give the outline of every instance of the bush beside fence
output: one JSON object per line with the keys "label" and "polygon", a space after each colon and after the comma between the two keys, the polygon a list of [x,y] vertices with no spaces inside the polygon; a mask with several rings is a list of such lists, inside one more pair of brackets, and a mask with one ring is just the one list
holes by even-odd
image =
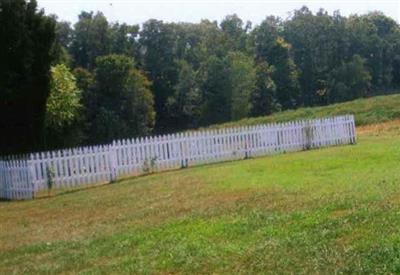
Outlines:
{"label": "bush beside fence", "polygon": [[356,135],[353,115],[335,117],[303,121],[213,130],[208,130],[116,141],[108,145],[91,146],[55,151],[30,154],[24,158],[11,157],[7,160],[0,161],[0,198],[7,199],[31,199],[40,191],[52,188],[73,188],[91,184],[114,181],[120,177],[175,169],[198,165],[253,157],[293,151],[298,151],[337,145],[352,144],[356,142]]}

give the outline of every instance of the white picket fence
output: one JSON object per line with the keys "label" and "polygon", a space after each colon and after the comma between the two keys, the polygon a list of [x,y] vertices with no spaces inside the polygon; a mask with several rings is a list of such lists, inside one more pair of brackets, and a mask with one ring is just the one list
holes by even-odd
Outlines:
{"label": "white picket fence", "polygon": [[297,151],[336,145],[351,144],[356,143],[356,135],[353,115],[339,116],[338,117],[283,123],[190,132],[176,134],[116,141],[109,145],[93,146],[30,154],[22,159],[12,157],[5,161],[0,161],[0,198],[7,199],[32,199],[38,191],[47,190],[50,182],[53,188],[67,188],[80,187],[85,185],[113,181],[122,176],[137,175],[223,161],[234,160],[292,151]]}

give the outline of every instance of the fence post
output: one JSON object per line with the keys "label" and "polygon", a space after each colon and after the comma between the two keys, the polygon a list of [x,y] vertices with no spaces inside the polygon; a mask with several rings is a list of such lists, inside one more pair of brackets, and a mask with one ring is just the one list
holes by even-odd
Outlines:
{"label": "fence post", "polygon": [[110,181],[111,183],[116,181],[118,177],[117,166],[117,156],[116,147],[116,143],[114,140],[113,142],[110,146],[109,144],[109,158],[110,176]]}
{"label": "fence post", "polygon": [[350,115],[350,123],[351,127],[350,125],[351,131],[351,144],[356,144],[357,137],[356,133],[355,124],[355,117],[354,115]]}
{"label": "fence post", "polygon": [[28,183],[30,183],[31,187],[31,194],[32,200],[35,196],[36,189],[36,182],[34,158],[34,154],[30,154],[27,162],[28,174]]}
{"label": "fence post", "polygon": [[306,120],[304,123],[303,128],[304,136],[305,140],[303,149],[306,150],[311,150],[309,149],[313,148],[314,132],[313,125],[311,120]]}

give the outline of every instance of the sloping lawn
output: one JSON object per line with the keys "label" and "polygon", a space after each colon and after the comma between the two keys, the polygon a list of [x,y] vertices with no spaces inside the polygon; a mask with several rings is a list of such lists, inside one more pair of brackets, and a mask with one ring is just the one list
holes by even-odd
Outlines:
{"label": "sloping lawn", "polygon": [[353,146],[337,147],[199,167],[135,178],[104,186],[62,194],[54,197],[22,202],[0,202],[0,274],[15,273],[188,273],[325,273],[400,273],[400,138],[399,121],[359,129],[359,143]]}
{"label": "sloping lawn", "polygon": [[272,115],[253,118],[248,118],[237,121],[214,125],[213,125],[208,128],[222,128],[239,126],[254,125],[275,122],[284,122],[297,120],[310,119],[340,115],[354,114],[356,123],[359,126],[386,122],[397,119],[400,119],[400,111],[399,107],[400,103],[400,94],[378,96],[350,101],[341,103],[324,106],[315,107],[301,108],[294,110],[289,110],[272,114]]}

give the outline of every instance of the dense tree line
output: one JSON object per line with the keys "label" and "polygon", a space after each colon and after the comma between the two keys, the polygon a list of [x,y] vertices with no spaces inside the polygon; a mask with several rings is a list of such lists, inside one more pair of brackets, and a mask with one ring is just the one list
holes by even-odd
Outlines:
{"label": "dense tree line", "polygon": [[228,15],[220,22],[204,20],[199,23],[166,23],[152,18],[140,26],[109,22],[102,13],[82,12],[76,24],[60,21],[54,16],[47,16],[37,9],[36,1],[12,0],[0,0],[0,72],[0,126],[1,132],[0,151],[9,152],[107,142],[119,138],[125,138],[153,133],[164,133],[249,117],[266,115],[283,110],[306,106],[325,105],[394,90],[400,86],[400,27],[394,20],[378,12],[344,17],[338,12],[330,14],[323,10],[313,13],[306,7],[297,10],[286,20],[270,16],[257,26],[244,22],[237,15]]}
{"label": "dense tree line", "polygon": [[53,59],[52,46],[55,40],[55,21],[48,17],[44,16],[43,12],[37,10],[35,1],[27,3],[23,0],[0,0],[0,7],[0,152],[22,151],[40,148],[39,144],[43,144],[46,103],[49,94],[50,72],[50,66]]}

